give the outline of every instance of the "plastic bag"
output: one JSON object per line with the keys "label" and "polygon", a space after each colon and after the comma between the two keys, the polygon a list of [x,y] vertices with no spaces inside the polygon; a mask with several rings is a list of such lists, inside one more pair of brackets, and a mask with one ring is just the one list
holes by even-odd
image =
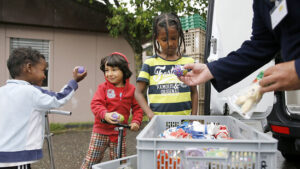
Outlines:
{"label": "plastic bag", "polygon": [[262,97],[262,93],[260,93],[260,91],[261,85],[260,87],[259,82],[262,78],[264,73],[262,70],[257,76],[255,80],[251,83],[251,85],[241,90],[236,94],[233,95],[228,98],[228,103],[230,108],[235,112],[236,112],[246,119],[250,119],[257,105],[261,99]]}

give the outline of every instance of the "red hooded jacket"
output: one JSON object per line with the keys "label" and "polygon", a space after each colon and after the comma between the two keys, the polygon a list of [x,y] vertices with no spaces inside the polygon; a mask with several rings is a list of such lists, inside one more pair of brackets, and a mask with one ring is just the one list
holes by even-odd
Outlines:
{"label": "red hooded jacket", "polygon": [[[105,82],[99,85],[97,90],[91,102],[91,109],[95,117],[94,127],[93,128],[93,132],[98,133],[105,135],[109,135],[112,142],[117,142],[118,131],[113,130],[116,126],[108,124],[102,123],[100,119],[104,119],[106,112],[117,112],[123,115],[124,119],[123,124],[128,124],[128,119],[130,115],[131,108],[133,114],[131,123],[136,123],[140,125],[142,121],[143,115],[143,111],[135,99],[134,94],[135,90],[135,86],[129,83],[129,79],[127,79],[124,87],[120,88],[115,86],[108,81]],[[127,134],[124,132],[124,136]]]}

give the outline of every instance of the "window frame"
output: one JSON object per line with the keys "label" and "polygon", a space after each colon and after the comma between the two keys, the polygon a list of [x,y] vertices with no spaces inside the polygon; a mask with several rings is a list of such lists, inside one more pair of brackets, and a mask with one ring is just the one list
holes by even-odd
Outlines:
{"label": "window frame", "polygon": [[[51,73],[52,66],[51,62],[52,58],[52,41],[49,39],[34,38],[28,37],[9,37],[8,41],[9,51],[9,55],[11,54],[12,50],[18,47],[31,47],[34,49],[36,49],[44,55],[47,63],[48,65],[47,70],[47,74],[45,74],[47,78],[47,84],[44,86],[40,86],[45,89],[49,89],[51,84],[51,82],[50,84],[52,78]],[[17,47],[12,46],[13,40],[26,41],[31,41],[32,44],[37,43],[39,42],[37,41],[41,41],[41,43],[46,43],[47,46],[49,46],[45,49],[48,49],[48,56],[45,55],[45,52],[43,52],[36,47],[35,47],[32,45],[26,45],[22,44],[16,45]],[[43,50],[45,50],[44,47]],[[43,45],[45,44],[41,44]]]}

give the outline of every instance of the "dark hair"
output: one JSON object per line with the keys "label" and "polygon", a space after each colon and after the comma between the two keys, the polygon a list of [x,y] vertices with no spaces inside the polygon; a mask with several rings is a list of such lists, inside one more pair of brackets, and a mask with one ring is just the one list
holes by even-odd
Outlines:
{"label": "dark hair", "polygon": [[14,49],[10,55],[8,60],[7,61],[7,66],[11,77],[14,78],[17,76],[20,76],[22,72],[22,68],[25,64],[30,63],[33,65],[34,65],[40,62],[40,59],[45,59],[45,57],[38,51],[29,47],[27,48],[20,48]]}
{"label": "dark hair", "polygon": [[182,43],[184,46],[183,52],[185,52],[186,49],[185,44],[184,35],[179,17],[174,13],[164,13],[160,15],[155,17],[154,19],[153,26],[153,43],[155,51],[156,56],[158,51],[158,53],[162,52],[159,50],[159,44],[157,41],[158,33],[159,35],[158,29],[160,28],[164,28],[166,32],[167,36],[167,40],[168,38],[168,27],[174,26],[178,32],[179,36],[177,55],[181,56],[181,51],[180,51]]}
{"label": "dark hair", "polygon": [[126,83],[126,79],[130,78],[132,74],[132,73],[129,68],[129,64],[126,59],[125,61],[125,56],[124,56],[117,54],[114,54],[107,56],[102,59],[101,58],[100,69],[101,70],[105,73],[105,64],[107,64],[107,66],[116,67],[118,67],[123,73],[123,80],[124,84]]}

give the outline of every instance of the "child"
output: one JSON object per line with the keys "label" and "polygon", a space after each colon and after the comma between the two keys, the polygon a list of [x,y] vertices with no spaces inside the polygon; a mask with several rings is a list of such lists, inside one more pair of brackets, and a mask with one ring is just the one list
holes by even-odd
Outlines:
{"label": "child", "polygon": [[[184,35],[182,30],[180,21],[177,15],[172,13],[165,13],[155,17],[153,25],[153,43],[155,51],[155,55],[145,61],[139,74],[137,81],[137,88],[135,92],[135,96],[144,111],[150,119],[155,115],[196,115],[198,107],[198,95],[196,86],[188,86],[181,82],[173,72],[176,65],[183,65],[189,63],[193,63],[194,61],[191,57],[183,56],[180,50],[183,45],[185,51]],[[143,94],[147,87],[148,89],[148,97],[149,107],[146,101]]]}
{"label": "child", "polygon": [[24,168],[30,168],[30,164],[42,158],[42,150],[44,135],[45,112],[50,109],[57,108],[65,104],[73,95],[78,86],[78,82],[85,78],[87,72],[80,74],[77,73],[77,68],[74,69],[73,74],[73,79],[58,93],[45,90],[40,87],[46,77],[44,73],[47,67],[45,57],[36,50],[29,48],[17,48],[11,54],[7,62],[7,66],[12,79],[6,81],[6,85],[0,87],[0,168],[7,168],[11,169]]}
{"label": "child", "polygon": [[[110,125],[118,123],[112,116],[113,113],[116,112],[124,116],[124,121],[123,123],[127,124],[130,113],[130,109],[132,108],[133,115],[131,123],[131,130],[136,131],[138,130],[142,120],[143,112],[134,97],[134,93],[135,89],[134,85],[129,83],[129,79],[132,74],[133,73],[129,70],[128,61],[125,55],[115,52],[101,60],[100,68],[104,73],[106,81],[98,86],[98,89],[95,94],[91,102],[91,109],[95,116],[95,121],[88,151],[84,161],[81,167],[82,169],[91,168],[95,163],[100,163],[104,155],[106,148],[109,147],[110,149],[110,159],[117,159],[117,147],[118,131],[114,131],[115,125]],[[125,137],[123,137],[122,150],[122,157],[125,157]],[[102,119],[105,119],[110,124],[106,124],[101,122]]]}

